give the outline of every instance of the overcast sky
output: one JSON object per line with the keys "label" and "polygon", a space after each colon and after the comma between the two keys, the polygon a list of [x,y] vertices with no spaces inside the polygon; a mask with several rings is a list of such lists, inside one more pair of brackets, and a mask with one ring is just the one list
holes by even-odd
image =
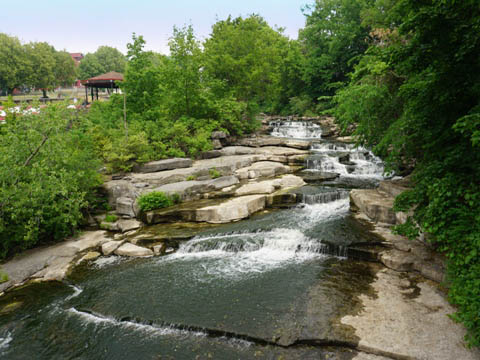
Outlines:
{"label": "overcast sky", "polygon": [[113,46],[124,52],[133,32],[144,36],[147,43],[147,49],[167,53],[168,49],[167,43],[174,25],[180,26],[191,23],[198,38],[203,39],[210,34],[212,25],[219,19],[224,19],[230,15],[234,17],[256,13],[264,17],[272,27],[276,25],[285,28],[285,34],[292,38],[297,38],[298,30],[304,26],[304,16],[301,10],[304,5],[314,2],[311,0],[149,0],[82,0],[78,1],[60,0],[31,0],[13,1],[1,0],[0,15],[0,31],[18,37],[22,42],[37,41],[47,41],[58,50],[65,49],[70,52],[93,52],[101,45]]}

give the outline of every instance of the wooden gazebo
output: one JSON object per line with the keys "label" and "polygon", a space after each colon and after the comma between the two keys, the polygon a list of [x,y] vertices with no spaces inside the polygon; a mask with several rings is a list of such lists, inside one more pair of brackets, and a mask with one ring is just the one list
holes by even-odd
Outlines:
{"label": "wooden gazebo", "polygon": [[123,74],[116,72],[112,71],[86,80],[83,80],[82,83],[85,87],[86,104],[88,104],[88,89],[91,88],[91,93],[92,103],[94,100],[94,90],[95,88],[96,98],[98,101],[98,89],[100,88],[105,89],[109,89],[113,92],[113,89],[118,89],[118,82],[124,81]]}

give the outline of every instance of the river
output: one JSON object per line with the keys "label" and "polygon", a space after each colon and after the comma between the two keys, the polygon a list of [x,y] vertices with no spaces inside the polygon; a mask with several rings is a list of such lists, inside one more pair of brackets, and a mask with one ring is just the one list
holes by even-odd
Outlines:
{"label": "river", "polygon": [[381,161],[368,150],[321,139],[321,128],[313,124],[298,122],[277,122],[271,124],[273,136],[315,139],[310,155],[306,161],[307,171],[336,172],[339,177],[321,185],[308,185],[296,191],[302,194],[303,202],[294,207],[262,213],[240,222],[199,230],[193,239],[182,243],[176,251],[166,256],[138,259],[115,257],[102,257],[90,263],[77,267],[66,283],[34,284],[10,293],[0,301],[18,309],[0,315],[0,359],[249,359],[253,358],[316,359],[330,358],[349,359],[356,353],[347,347],[338,347],[333,339],[345,337],[351,330],[337,321],[343,315],[357,310],[356,294],[368,291],[368,285],[374,275],[369,264],[349,256],[349,247],[374,241],[369,234],[350,214],[348,190],[353,187],[372,187],[382,179],[383,167]]}

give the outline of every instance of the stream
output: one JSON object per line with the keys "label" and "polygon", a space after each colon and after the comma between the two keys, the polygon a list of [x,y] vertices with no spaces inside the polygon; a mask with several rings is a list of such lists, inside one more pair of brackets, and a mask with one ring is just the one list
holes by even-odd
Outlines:
{"label": "stream", "polygon": [[[194,238],[181,244],[174,253],[159,257],[130,259],[118,257],[102,257],[92,262],[78,266],[64,284],[56,282],[30,285],[10,293],[0,299],[0,305],[18,306],[17,310],[0,314],[0,359],[277,359],[351,359],[356,352],[348,347],[337,346],[335,339],[354,339],[351,328],[340,324],[339,318],[358,309],[356,295],[369,291],[369,283],[375,275],[368,264],[349,255],[349,247],[373,242],[367,230],[352,217],[349,211],[349,189],[356,187],[373,187],[382,179],[383,163],[368,150],[321,139],[321,127],[307,122],[277,121],[271,124],[273,136],[315,140],[305,164],[308,172],[337,172],[340,177],[318,185],[308,185],[294,191],[302,195],[302,202],[294,207],[261,213],[239,222],[198,230]],[[316,343],[311,339],[323,339],[323,344]]]}

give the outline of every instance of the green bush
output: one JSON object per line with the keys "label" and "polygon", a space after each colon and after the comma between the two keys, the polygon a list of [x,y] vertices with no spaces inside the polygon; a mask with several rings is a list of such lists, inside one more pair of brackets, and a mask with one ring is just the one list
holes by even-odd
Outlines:
{"label": "green bush", "polygon": [[112,223],[117,221],[118,220],[118,216],[117,216],[113,214],[107,214],[105,218],[105,222],[107,222]]}
{"label": "green bush", "polygon": [[180,196],[177,194],[168,195],[162,192],[154,191],[140,196],[137,201],[139,208],[143,211],[148,211],[163,208],[169,207],[180,202]]}
{"label": "green bush", "polygon": [[60,240],[72,234],[84,219],[83,213],[94,201],[94,189],[102,182],[98,170],[102,165],[95,155],[92,141],[81,129],[83,121],[82,115],[66,108],[66,104],[50,104],[37,115],[18,115],[7,112],[6,124],[0,125],[0,259],[31,247],[42,241]]}

